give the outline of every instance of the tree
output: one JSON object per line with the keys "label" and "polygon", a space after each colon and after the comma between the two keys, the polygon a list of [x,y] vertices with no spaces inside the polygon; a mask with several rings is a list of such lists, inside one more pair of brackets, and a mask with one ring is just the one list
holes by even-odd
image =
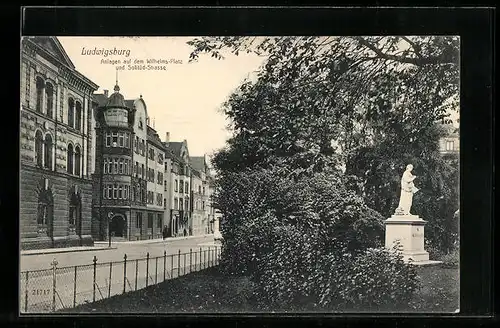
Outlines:
{"label": "tree", "polygon": [[195,47],[190,60],[196,60],[201,53],[208,53],[221,60],[224,50],[237,54],[244,51],[267,56],[267,60],[258,74],[256,81],[247,81],[235,92],[223,106],[224,113],[232,120],[235,137],[229,141],[230,147],[220,156],[232,158],[230,166],[234,169],[257,164],[265,166],[269,164],[270,153],[280,158],[289,158],[294,155],[301,154],[294,162],[303,170],[321,170],[325,165],[325,156],[330,158],[336,149],[341,149],[339,163],[346,163],[360,149],[375,142],[380,136],[395,137],[400,142],[411,142],[432,126],[436,121],[445,117],[448,110],[456,108],[458,91],[458,55],[459,39],[452,37],[278,37],[272,38],[216,37],[194,39],[188,43]]}

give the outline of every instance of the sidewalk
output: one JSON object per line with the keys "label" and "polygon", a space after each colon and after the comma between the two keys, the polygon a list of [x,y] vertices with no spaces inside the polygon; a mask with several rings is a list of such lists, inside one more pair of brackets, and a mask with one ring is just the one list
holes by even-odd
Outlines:
{"label": "sidewalk", "polygon": [[[146,244],[163,243],[164,241],[161,237],[156,239],[151,239],[132,241],[112,241],[112,244],[124,245],[129,244],[135,245],[138,244]],[[181,240],[194,239],[209,238],[215,236],[212,234],[203,234],[205,235],[191,236],[173,237],[169,237],[165,240],[165,243],[167,243]],[[108,241],[95,241],[94,244],[97,245],[108,245]]]}
{"label": "sidewalk", "polygon": [[108,247],[106,242],[106,246],[79,246],[75,247],[57,248],[42,249],[26,250],[21,250],[21,256],[37,255],[44,254],[66,253],[70,252],[93,251],[110,250],[118,248],[115,246]]}

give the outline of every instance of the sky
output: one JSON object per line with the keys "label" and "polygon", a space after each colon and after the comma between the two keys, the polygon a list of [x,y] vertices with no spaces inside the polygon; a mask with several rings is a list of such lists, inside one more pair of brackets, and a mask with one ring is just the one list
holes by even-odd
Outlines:
{"label": "sky", "polygon": [[[264,59],[256,55],[243,53],[236,56],[229,54],[221,60],[201,55],[197,62],[188,63],[192,48],[186,43],[191,37],[142,37],[138,38],[120,37],[58,37],[58,38],[77,70],[99,86],[97,93],[102,93],[106,88],[111,94],[115,85],[117,67],[123,65],[123,60],[130,59],[133,66],[135,60],[160,59],[173,62],[166,64],[152,64],[159,66],[166,66],[166,70],[131,70],[125,63],[125,70],[118,70],[118,84],[125,99],[133,99],[142,96],[146,104],[151,126],[156,129],[160,137],[164,142],[166,132],[170,132],[170,141],[178,141],[187,140],[190,156],[210,155],[223,146],[230,133],[227,129],[228,122],[220,111],[220,107],[227,98],[249,75],[260,67]],[[115,50],[125,50],[122,55],[85,54],[95,49]],[[108,64],[101,60],[122,61],[119,65]]]}

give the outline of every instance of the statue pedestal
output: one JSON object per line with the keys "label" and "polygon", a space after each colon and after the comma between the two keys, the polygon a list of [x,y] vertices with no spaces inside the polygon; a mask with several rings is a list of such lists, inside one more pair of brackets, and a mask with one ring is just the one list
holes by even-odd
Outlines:
{"label": "statue pedestal", "polygon": [[385,221],[386,230],[385,235],[385,247],[390,249],[396,241],[399,241],[402,247],[402,254],[405,261],[407,262],[411,259],[414,264],[425,263],[429,262],[429,253],[424,250],[424,227],[427,221],[423,220],[417,215],[394,215]]}

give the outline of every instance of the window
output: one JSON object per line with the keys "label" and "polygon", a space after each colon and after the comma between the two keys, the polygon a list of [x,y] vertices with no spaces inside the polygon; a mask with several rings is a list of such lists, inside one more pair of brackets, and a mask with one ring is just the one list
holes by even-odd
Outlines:
{"label": "window", "polygon": [[164,191],[167,191],[167,180],[164,180]]}
{"label": "window", "polygon": [[446,143],[446,151],[453,151],[454,149],[454,141],[450,140],[447,140]]}
{"label": "window", "polygon": [[49,135],[51,134],[47,134],[45,138],[44,149],[44,166],[47,168],[52,169],[52,146],[53,148],[52,137]]}
{"label": "window", "polygon": [[39,232],[42,232],[50,236],[52,231],[49,231],[48,227],[51,223],[53,218],[53,199],[50,190],[45,189],[41,190],[38,196],[38,202],[37,221]]}
{"label": "window", "polygon": [[130,175],[129,168],[129,160],[124,160],[124,174],[129,175]]}
{"label": "window", "polygon": [[136,201],[137,197],[136,198],[137,194],[137,190],[135,186],[136,185],[132,186],[131,199],[134,203]]}
{"label": "window", "polygon": [[81,174],[81,154],[80,147],[76,146],[75,149],[75,157],[74,162],[75,160],[75,165],[74,174],[78,176],[82,175]]}
{"label": "window", "polygon": [[186,198],[185,201],[185,208],[187,212],[189,209],[189,198]]}
{"label": "window", "polygon": [[118,159],[114,158],[116,159],[113,159],[113,164],[114,168],[113,172],[114,174],[118,174],[119,173],[118,166]]}
{"label": "window", "polygon": [[43,167],[43,136],[41,132],[42,131],[37,131],[35,137],[35,158],[37,166]]}
{"label": "window", "polygon": [[186,181],[185,183],[185,193],[188,194],[189,192],[189,185]]}
{"label": "window", "polygon": [[137,154],[140,151],[138,150],[139,144],[139,140],[138,136],[136,136],[134,142],[134,149]]}
{"label": "window", "polygon": [[39,77],[37,77],[36,80],[36,111],[40,113],[42,113],[43,107],[43,97],[45,85],[43,79]]}
{"label": "window", "polygon": [[82,109],[82,105],[80,102],[76,102],[75,117],[75,126],[74,126],[77,130],[81,130],[81,125]]}
{"label": "window", "polygon": [[175,180],[174,189],[175,192],[178,192],[178,182],[179,181]]}
{"label": "window", "polygon": [[118,195],[118,185],[115,183],[113,186],[113,199],[117,199]]}
{"label": "window", "polygon": [[198,186],[198,193],[201,194],[201,186]]}
{"label": "window", "polygon": [[107,193],[108,197],[106,198],[111,199],[112,199],[112,193],[113,189],[111,184],[107,185]]}
{"label": "window", "polygon": [[74,127],[74,116],[75,104],[73,99],[71,98],[69,98],[68,103],[68,124],[70,127]]}
{"label": "window", "polygon": [[118,188],[118,199],[122,199],[123,197],[123,185],[120,184]]}
{"label": "window", "polygon": [[142,231],[142,213],[136,213],[136,227],[137,229],[141,229]]}
{"label": "window", "polygon": [[124,161],[123,159],[119,159],[119,173],[122,174],[124,173],[124,165],[123,161]]}
{"label": "window", "polygon": [[123,132],[120,132],[118,135],[118,146],[123,148],[124,146],[124,139],[125,137]]}
{"label": "window", "polygon": [[141,155],[144,156],[145,154],[145,141],[143,140],[141,140]]}
{"label": "window", "polygon": [[161,214],[157,214],[157,228],[162,228],[162,216]]}
{"label": "window", "polygon": [[125,133],[124,137],[125,147],[128,149],[130,149],[130,146],[129,133]]}
{"label": "window", "polygon": [[141,171],[142,179],[144,179],[145,171],[145,169],[144,164],[141,164]]}
{"label": "window", "polygon": [[143,129],[143,125],[142,118],[138,120],[140,121],[139,122],[138,127],[141,129]]}
{"label": "window", "polygon": [[202,210],[205,210],[205,201],[203,201],[202,204]]}
{"label": "window", "polygon": [[112,135],[112,147],[116,147],[118,144],[118,134],[117,132],[113,132]]}
{"label": "window", "polygon": [[111,133],[107,132],[106,135],[106,147],[110,147],[111,145]]}
{"label": "window", "polygon": [[154,228],[153,227],[153,215],[152,213],[148,213],[148,229]]}
{"label": "window", "polygon": [[130,186],[126,185],[125,184],[124,193],[124,199],[128,200],[127,199],[129,198],[129,194]]}
{"label": "window", "polygon": [[163,154],[159,153],[158,156],[158,163],[162,165],[163,163]]}
{"label": "window", "polygon": [[164,209],[166,210],[167,209],[167,205],[166,198],[164,198],[163,201]]}
{"label": "window", "polygon": [[176,198],[174,198],[174,209],[177,210],[178,210],[178,199]]}
{"label": "window", "polygon": [[184,210],[184,206],[183,208],[184,203],[182,198],[179,198],[179,210],[182,210],[180,211]]}
{"label": "window", "polygon": [[69,217],[68,219],[70,228],[75,228],[75,227],[81,216],[81,203],[80,199],[76,193],[72,193],[71,199],[70,200],[69,213]]}
{"label": "window", "polygon": [[180,193],[184,193],[184,184],[181,180],[179,183],[179,191]]}
{"label": "window", "polygon": [[52,118],[53,116],[53,109],[54,101],[53,103],[54,90],[52,84],[48,83],[47,83],[45,88],[46,100],[46,115]]}
{"label": "window", "polygon": [[203,195],[205,195],[205,187],[203,187]]}

